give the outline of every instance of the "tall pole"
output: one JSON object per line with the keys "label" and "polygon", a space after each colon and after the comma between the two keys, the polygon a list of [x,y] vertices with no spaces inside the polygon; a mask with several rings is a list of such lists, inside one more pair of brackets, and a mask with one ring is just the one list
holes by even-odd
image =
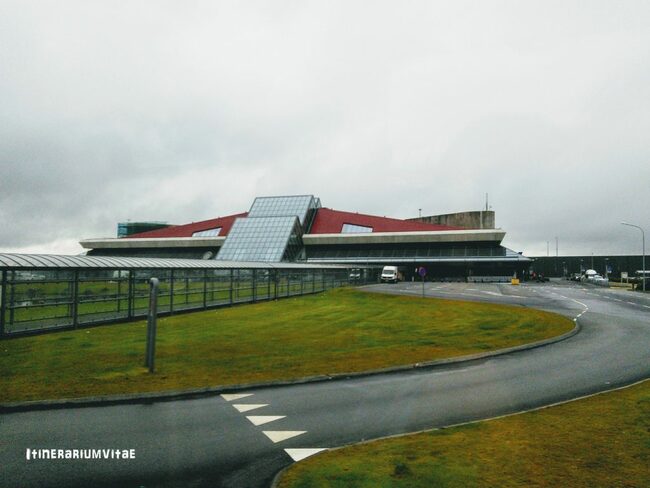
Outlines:
{"label": "tall pole", "polygon": [[153,373],[155,369],[155,351],[156,333],[157,311],[157,297],[159,284],[159,280],[153,276],[150,280],[150,293],[149,308],[147,322],[147,333],[145,366],[149,368],[149,373]]}
{"label": "tall pole", "polygon": [[645,255],[645,236],[643,228],[637,225],[624,222],[620,222],[623,225],[634,227],[640,230],[642,234],[642,289],[645,293],[646,289],[645,282],[646,282],[646,278]]}

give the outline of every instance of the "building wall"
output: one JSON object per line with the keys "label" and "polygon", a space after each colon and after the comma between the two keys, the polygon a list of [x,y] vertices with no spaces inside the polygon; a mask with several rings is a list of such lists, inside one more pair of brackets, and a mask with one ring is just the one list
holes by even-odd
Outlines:
{"label": "building wall", "polygon": [[[642,269],[642,255],[597,256],[585,255],[583,256],[543,256],[533,257],[533,261],[530,266],[531,270],[549,277],[561,277],[565,275],[565,268],[567,275],[578,273],[587,269],[594,269],[604,276],[606,265],[609,265],[612,271],[609,276],[613,278],[620,278],[621,271],[627,271],[630,278],[634,276],[635,271]],[[650,259],[646,257],[646,266],[650,268]]]}
{"label": "building wall", "polygon": [[417,218],[405,219],[411,221],[417,221],[425,223],[472,229],[495,229],[495,211],[487,210],[489,211],[472,211],[421,217]]}

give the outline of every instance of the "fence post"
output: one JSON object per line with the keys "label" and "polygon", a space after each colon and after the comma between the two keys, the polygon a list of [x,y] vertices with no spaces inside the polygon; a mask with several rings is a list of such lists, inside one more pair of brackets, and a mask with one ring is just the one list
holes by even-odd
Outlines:
{"label": "fence post", "polygon": [[279,271],[280,270],[276,269],[274,271],[273,269],[274,277],[274,299],[277,300],[278,296],[279,276]]}
{"label": "fence post", "polygon": [[208,270],[204,268],[203,277],[203,308],[206,309],[207,307],[207,288],[208,274]]}
{"label": "fence post", "polygon": [[135,287],[135,270],[129,270],[128,273],[129,273],[128,277],[127,302],[128,311],[127,314],[129,319],[132,319],[134,315],[134,311],[135,305],[134,301]]}
{"label": "fence post", "polygon": [[156,338],[157,304],[157,297],[159,284],[159,280],[153,276],[150,280],[150,288],[149,307],[147,325],[146,359],[145,366],[149,368],[149,373],[153,373],[155,369],[155,344]]}
{"label": "fence post", "polygon": [[73,278],[74,282],[73,281],[72,299],[73,303],[72,304],[73,327],[76,329],[78,325],[79,296],[79,270],[75,270],[73,274]]}
{"label": "fence post", "polygon": [[12,271],[11,274],[10,295],[9,296],[9,324],[13,326],[14,322],[14,316],[15,312],[14,308],[15,304],[15,282],[16,278],[15,271]]}
{"label": "fence post", "polygon": [[3,269],[2,274],[0,288],[0,337],[5,336],[5,321],[6,299],[7,273],[7,271]]}
{"label": "fence post", "polygon": [[257,284],[257,270],[253,268],[252,273],[252,300],[253,304],[256,300]]}
{"label": "fence post", "polygon": [[173,314],[174,296],[174,269],[171,269],[170,272],[170,289],[169,287],[170,293],[170,315]]}
{"label": "fence post", "polygon": [[232,305],[233,303],[233,284],[234,286],[233,279],[234,275],[234,271],[231,267],[230,272],[230,276],[229,295],[229,304]]}
{"label": "fence post", "polygon": [[117,292],[116,296],[117,300],[117,313],[121,312],[121,275],[120,271],[117,271]]}

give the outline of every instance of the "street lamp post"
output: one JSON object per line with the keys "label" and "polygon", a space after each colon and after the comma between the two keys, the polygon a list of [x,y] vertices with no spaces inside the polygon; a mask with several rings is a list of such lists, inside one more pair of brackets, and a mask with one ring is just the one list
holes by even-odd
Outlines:
{"label": "street lamp post", "polygon": [[645,236],[643,228],[637,225],[624,222],[620,222],[623,225],[634,227],[640,230],[642,234],[642,288],[645,293],[646,288],[645,284],[646,280],[645,255]]}

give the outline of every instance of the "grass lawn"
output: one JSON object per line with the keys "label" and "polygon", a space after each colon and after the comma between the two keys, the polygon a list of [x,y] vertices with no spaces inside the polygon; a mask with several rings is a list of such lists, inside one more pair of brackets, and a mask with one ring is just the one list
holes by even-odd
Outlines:
{"label": "grass lawn", "polygon": [[280,488],[306,488],[338,487],[352,488],[403,487],[416,488],[451,487],[650,487],[650,380],[633,387],[550,408],[491,421],[368,443],[327,452],[294,465],[286,472],[279,484]]}
{"label": "grass lawn", "polygon": [[159,391],[299,378],[304,376],[360,371],[470,354],[522,344],[555,336],[571,330],[574,322],[558,315],[519,307],[366,293],[352,289],[337,289],[321,294],[174,316],[159,319],[155,374],[149,375],[144,366],[146,321],[83,329],[0,341],[0,402],[78,397],[91,395]]}

